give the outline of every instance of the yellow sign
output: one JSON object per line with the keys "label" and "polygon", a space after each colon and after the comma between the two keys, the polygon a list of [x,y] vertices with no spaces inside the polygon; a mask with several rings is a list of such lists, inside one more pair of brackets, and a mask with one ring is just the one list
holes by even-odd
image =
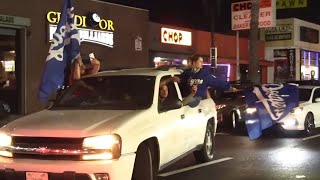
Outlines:
{"label": "yellow sign", "polygon": [[297,8],[302,8],[307,7],[307,0],[277,0],[276,3],[276,8],[279,9]]}
{"label": "yellow sign", "polygon": [[[47,21],[52,24],[58,24],[58,23],[60,20],[61,13],[59,12],[58,12],[51,11],[47,13]],[[103,30],[114,31],[113,22],[114,21],[110,20],[101,19],[99,23],[99,28]],[[84,16],[75,15],[76,23],[77,27],[81,27],[85,28],[87,27],[86,20],[86,18],[88,17]]]}

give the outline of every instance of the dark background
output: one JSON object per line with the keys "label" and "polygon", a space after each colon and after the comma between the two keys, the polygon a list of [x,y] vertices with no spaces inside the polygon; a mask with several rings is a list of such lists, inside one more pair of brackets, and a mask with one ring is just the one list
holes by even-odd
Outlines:
{"label": "dark background", "polygon": [[[231,30],[231,3],[240,1],[238,0],[103,0],[103,1],[130,6],[141,8],[149,10],[150,20],[154,22],[178,26],[210,31],[210,18],[208,10],[207,2],[214,2],[216,5],[215,11],[216,16],[215,21],[215,28],[216,32],[232,33]],[[320,0],[308,0],[308,8],[285,9],[277,10],[277,19],[290,18],[294,17],[311,22],[318,24],[320,24]]]}

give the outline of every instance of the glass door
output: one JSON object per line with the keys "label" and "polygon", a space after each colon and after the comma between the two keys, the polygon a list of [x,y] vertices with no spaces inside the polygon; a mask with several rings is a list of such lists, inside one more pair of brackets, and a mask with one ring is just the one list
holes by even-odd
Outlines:
{"label": "glass door", "polygon": [[19,63],[16,57],[17,34],[17,30],[13,29],[5,28],[0,28],[0,116],[11,114],[19,114],[19,99],[20,95],[18,90],[17,75],[17,67],[19,67]]}

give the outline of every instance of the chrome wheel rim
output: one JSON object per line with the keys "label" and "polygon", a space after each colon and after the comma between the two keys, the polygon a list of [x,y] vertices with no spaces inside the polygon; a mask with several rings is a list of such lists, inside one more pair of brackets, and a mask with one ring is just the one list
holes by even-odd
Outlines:
{"label": "chrome wheel rim", "polygon": [[232,112],[232,127],[235,128],[236,126],[236,116],[235,112]]}
{"label": "chrome wheel rim", "polygon": [[212,134],[209,129],[208,131],[207,129],[206,134],[206,142],[205,144],[206,148],[206,152],[209,157],[212,156],[213,152],[212,154],[213,148],[213,143]]}
{"label": "chrome wheel rim", "polygon": [[312,117],[309,115],[308,114],[307,119],[306,130],[309,134],[310,133],[312,129],[312,125],[311,121]]}

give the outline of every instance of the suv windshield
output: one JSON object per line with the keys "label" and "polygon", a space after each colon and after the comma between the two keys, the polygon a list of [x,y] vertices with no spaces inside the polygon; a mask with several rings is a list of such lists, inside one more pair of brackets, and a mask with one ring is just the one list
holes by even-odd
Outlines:
{"label": "suv windshield", "polygon": [[299,88],[299,101],[308,101],[309,100],[311,95],[312,89],[305,89]]}
{"label": "suv windshield", "polygon": [[147,76],[111,76],[93,77],[85,78],[75,82],[64,92],[57,99],[52,109],[60,108],[59,109],[63,108],[90,109],[103,109],[122,110],[141,109],[145,109],[151,106],[153,98],[154,85],[155,81],[155,77]]}

